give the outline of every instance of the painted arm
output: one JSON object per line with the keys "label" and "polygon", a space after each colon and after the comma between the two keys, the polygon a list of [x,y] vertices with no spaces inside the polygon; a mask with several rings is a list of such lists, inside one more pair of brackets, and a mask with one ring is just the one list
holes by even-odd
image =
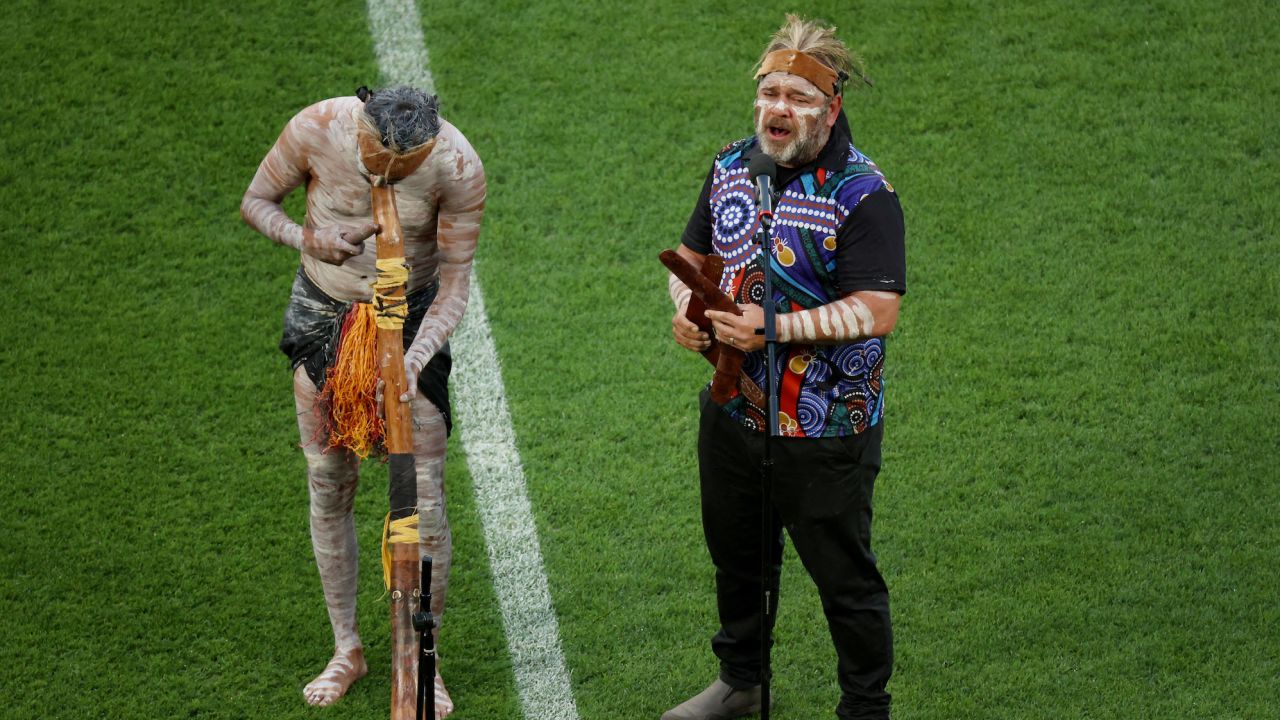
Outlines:
{"label": "painted arm", "polygon": [[[711,339],[709,334],[700,330],[697,325],[688,319],[686,310],[692,294],[691,290],[673,274],[668,275],[668,292],[677,310],[672,319],[672,327],[673,337],[680,346],[696,352],[703,352],[711,347]],[[700,270],[705,260],[705,256],[682,244],[676,248],[676,254],[687,261],[696,269]]]}
{"label": "painted arm", "polygon": [[895,327],[901,303],[901,295],[895,292],[879,291],[857,291],[831,303],[809,310],[777,315],[777,335],[780,342],[795,342],[819,344],[839,344],[890,334]]}
{"label": "painted arm", "polygon": [[437,239],[439,258],[439,286],[436,297],[427,312],[410,347],[405,353],[405,367],[410,388],[402,399],[406,401],[416,394],[416,382],[418,375],[427,362],[444,344],[460,322],[468,302],[470,273],[475,252],[486,198],[486,179],[481,161],[467,142],[462,139],[455,153],[443,158],[448,169],[438,207]]}
{"label": "painted arm", "polygon": [[[809,310],[776,315],[778,341],[785,343],[838,344],[887,335],[895,328],[902,297],[897,293],[880,291],[856,291],[837,300]],[[763,308],[757,305],[740,305],[744,315],[738,316],[722,312],[708,311],[706,316],[712,320],[717,336],[723,339],[733,338],[744,350],[753,351],[764,347],[764,335],[757,335],[754,330],[763,326]]]}
{"label": "painted arm", "polygon": [[362,252],[363,241],[378,231],[377,224],[369,223],[356,227],[335,226],[314,230],[295,223],[283,209],[282,202],[287,195],[309,179],[309,157],[321,128],[319,106],[311,106],[292,118],[261,163],[242,199],[241,215],[245,222],[262,234],[277,242],[326,262],[339,265]]}

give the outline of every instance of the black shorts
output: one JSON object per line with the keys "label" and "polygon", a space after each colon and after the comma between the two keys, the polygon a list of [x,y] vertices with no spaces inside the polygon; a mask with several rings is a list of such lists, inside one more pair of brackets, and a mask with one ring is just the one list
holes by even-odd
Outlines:
{"label": "black shorts", "polygon": [[[326,371],[335,360],[342,321],[352,304],[331,298],[313,282],[300,267],[294,281],[289,304],[284,315],[284,331],[278,348],[290,359],[293,370],[302,365],[318,390],[323,387]],[[440,410],[445,420],[447,433],[451,430],[451,414],[448,395],[448,379],[451,369],[450,349],[447,341],[428,362],[419,375],[417,384],[420,393]],[[427,311],[434,300],[438,286],[434,283],[408,293],[409,313],[403,329],[404,349],[408,349]]]}

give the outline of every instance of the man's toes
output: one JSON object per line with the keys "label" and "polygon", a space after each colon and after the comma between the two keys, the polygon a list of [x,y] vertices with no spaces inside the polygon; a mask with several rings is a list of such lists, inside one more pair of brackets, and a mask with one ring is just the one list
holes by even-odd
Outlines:
{"label": "man's toes", "polygon": [[312,706],[322,707],[332,704],[339,696],[332,684],[327,682],[323,685],[308,685],[304,690],[304,697],[307,703]]}

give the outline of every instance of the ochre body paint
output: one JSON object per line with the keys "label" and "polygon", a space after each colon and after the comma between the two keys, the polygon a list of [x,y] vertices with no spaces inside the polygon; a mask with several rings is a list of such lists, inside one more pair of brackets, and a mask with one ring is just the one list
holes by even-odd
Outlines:
{"label": "ochre body paint", "polygon": [[[404,397],[412,411],[419,522],[419,552],[433,556],[432,610],[438,622],[443,615],[451,557],[451,539],[442,484],[447,431],[441,411],[417,393],[416,379],[426,362],[442,347],[459,322],[467,304],[470,272],[485,202],[486,186],[482,164],[467,140],[455,127],[443,120],[432,150],[413,172],[396,183],[396,203],[403,234],[407,292],[438,281],[438,292],[403,359],[408,379]],[[304,271],[319,288],[336,300],[369,302],[377,273],[375,242],[363,242],[338,262],[322,260],[306,252],[308,237],[361,239],[359,229],[373,222],[369,173],[361,161],[357,138],[364,106],[355,96],[326,100],[306,108],[291,119],[259,167],[241,205],[246,222],[275,241],[299,250]],[[356,621],[356,586],[358,555],[352,506],[358,480],[359,459],[343,448],[324,451],[323,417],[314,385],[301,366],[295,373],[294,390],[300,436],[307,463],[312,542],[334,636],[335,653],[325,670],[303,690],[308,704],[327,705],[340,697],[367,671]],[[294,223],[280,205],[292,190],[306,185],[306,217],[302,226]],[[454,709],[440,676],[436,676],[437,718],[449,714]]]}

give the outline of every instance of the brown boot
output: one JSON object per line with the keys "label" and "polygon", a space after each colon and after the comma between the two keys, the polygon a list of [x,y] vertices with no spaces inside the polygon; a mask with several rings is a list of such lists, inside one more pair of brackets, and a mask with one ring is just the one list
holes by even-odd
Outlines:
{"label": "brown boot", "polygon": [[710,686],[697,695],[663,714],[660,720],[727,720],[758,712],[761,707],[761,691],[760,686],[738,691],[717,678]]}

